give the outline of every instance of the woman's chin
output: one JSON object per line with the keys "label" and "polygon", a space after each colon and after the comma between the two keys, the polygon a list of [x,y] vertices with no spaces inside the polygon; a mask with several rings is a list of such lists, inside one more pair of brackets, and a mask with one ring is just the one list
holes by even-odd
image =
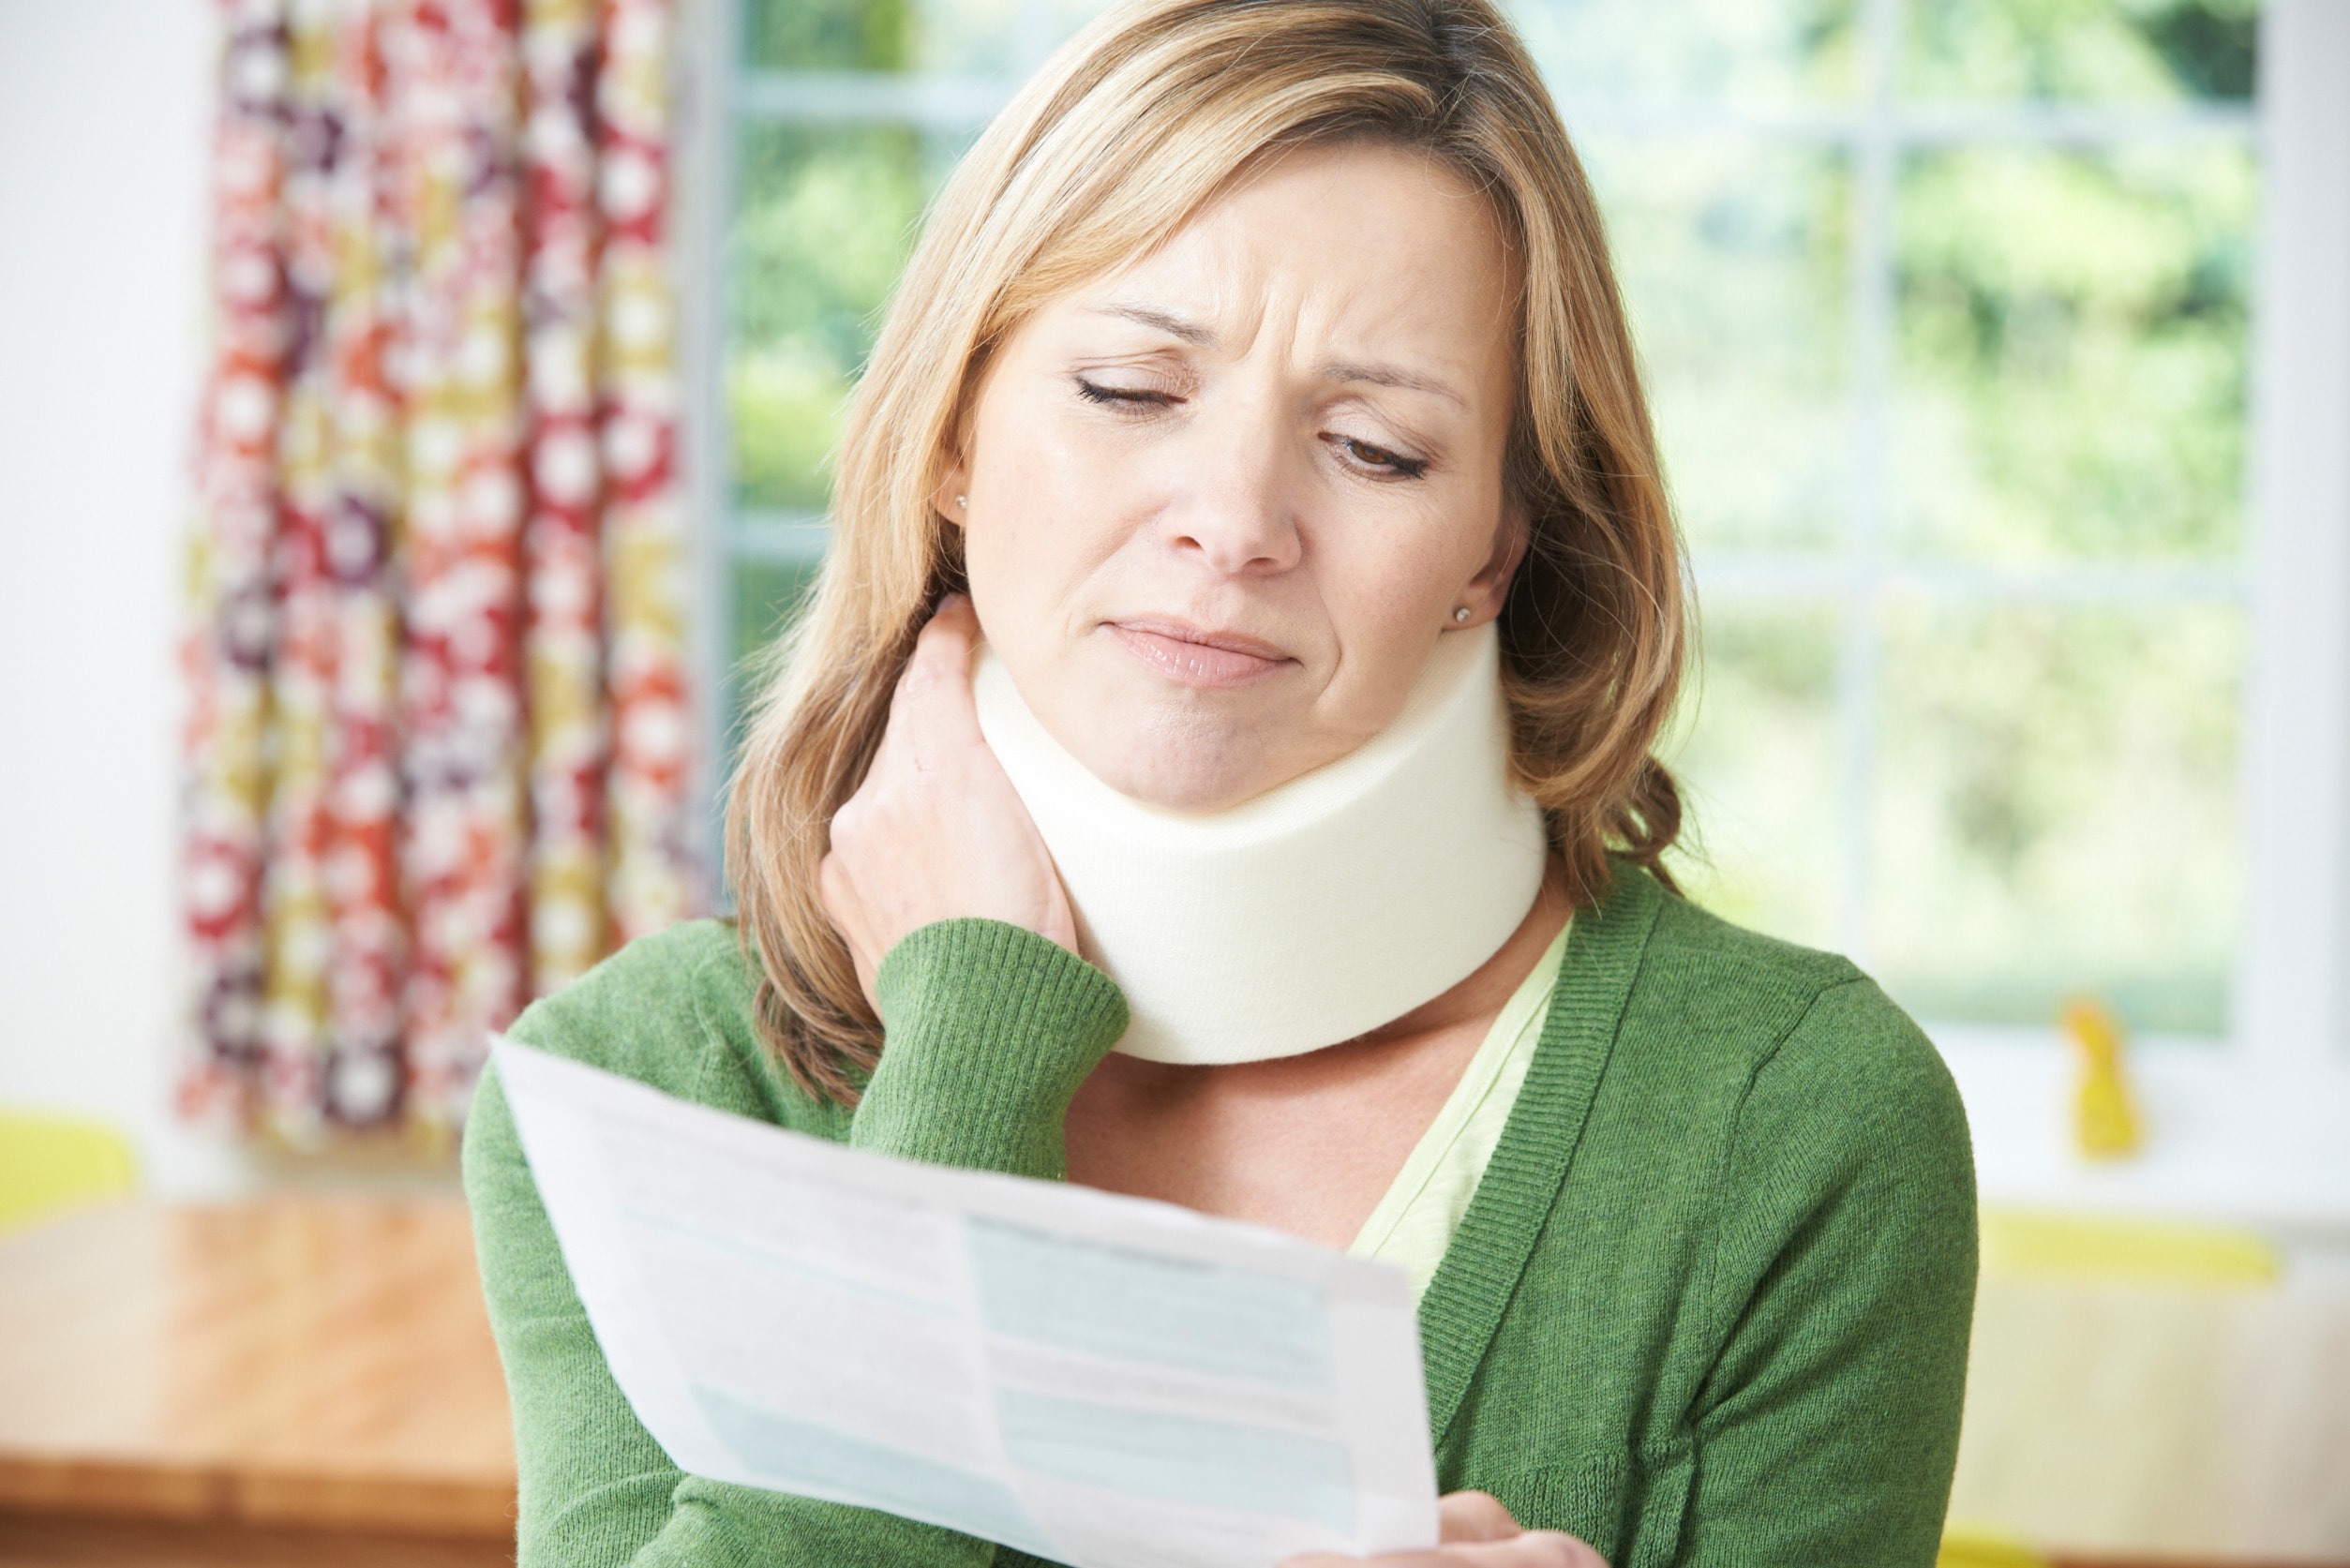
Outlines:
{"label": "woman's chin", "polygon": [[1295,694],[1270,683],[1213,694],[1172,688],[1151,678],[1137,682],[1130,670],[1120,670],[1126,679],[1104,682],[1066,709],[1034,708],[1048,731],[1099,780],[1122,795],[1156,809],[1188,814],[1208,814],[1235,808],[1295,779],[1350,749],[1349,744],[1320,734],[1293,700]]}
{"label": "woman's chin", "polygon": [[1100,747],[1097,754],[1081,754],[1079,759],[1107,785],[1130,799],[1160,810],[1187,814],[1209,814],[1237,807],[1285,782],[1273,759],[1257,749],[1227,745],[1182,746],[1171,752],[1148,745]]}

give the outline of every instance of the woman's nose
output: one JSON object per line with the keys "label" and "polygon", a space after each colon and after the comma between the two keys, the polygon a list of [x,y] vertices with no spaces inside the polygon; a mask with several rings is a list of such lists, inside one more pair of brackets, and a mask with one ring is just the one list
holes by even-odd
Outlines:
{"label": "woman's nose", "polygon": [[1305,500],[1306,477],[1267,420],[1250,420],[1257,428],[1244,432],[1224,431],[1211,455],[1198,456],[1177,500],[1161,514],[1166,541],[1179,551],[1196,551],[1204,564],[1220,575],[1274,575],[1295,567],[1302,554],[1299,510]]}

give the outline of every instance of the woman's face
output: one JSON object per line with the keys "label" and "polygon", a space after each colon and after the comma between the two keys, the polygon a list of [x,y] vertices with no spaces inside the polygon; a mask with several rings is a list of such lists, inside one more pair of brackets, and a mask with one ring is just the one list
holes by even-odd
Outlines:
{"label": "woman's face", "polygon": [[964,526],[971,594],[986,636],[1043,725],[1100,779],[1131,797],[1177,811],[1232,807],[1351,752],[1395,720],[1439,637],[1497,616],[1525,533],[1502,477],[1516,388],[1514,274],[1489,204],[1459,176],[1426,156],[1370,142],[1294,150],[1247,172],[1156,252],[1048,304],[1006,340],[982,379],[962,454],[937,492],[943,515]]}

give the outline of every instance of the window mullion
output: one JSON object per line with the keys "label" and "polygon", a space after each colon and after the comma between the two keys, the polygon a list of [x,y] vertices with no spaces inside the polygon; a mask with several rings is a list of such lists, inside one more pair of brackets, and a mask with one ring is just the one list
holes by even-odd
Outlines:
{"label": "window mullion", "polygon": [[763,69],[741,72],[736,84],[738,114],[746,120],[828,125],[880,125],[963,130],[984,124],[1011,97],[1012,84],[995,76]]}
{"label": "window mullion", "polygon": [[672,240],[681,351],[681,440],[689,523],[695,660],[704,704],[700,799],[706,801],[699,849],[718,903],[727,903],[723,870],[723,814],[733,693],[732,432],[725,387],[727,283],[726,240],[737,202],[735,147],[739,130],[733,88],[741,68],[742,0],[687,0],[680,62],[680,211]]}
{"label": "window mullion", "polygon": [[2253,654],[2246,705],[2244,794],[2251,914],[2238,984],[2237,1035],[2254,1064],[2289,1075],[2349,1066],[2350,956],[2350,7],[2333,0],[2270,0],[2261,19],[2259,105],[2265,177],[2260,278],[2254,297]]}
{"label": "window mullion", "polygon": [[1878,612],[1890,513],[1889,400],[1893,379],[1894,308],[1893,213],[1900,151],[1897,85],[1902,33],[1902,0],[1866,0],[1862,15],[1864,109],[1851,146],[1852,209],[1848,286],[1852,493],[1843,543],[1847,562],[1836,670],[1840,786],[1838,941],[1864,963],[1870,961],[1881,655]]}

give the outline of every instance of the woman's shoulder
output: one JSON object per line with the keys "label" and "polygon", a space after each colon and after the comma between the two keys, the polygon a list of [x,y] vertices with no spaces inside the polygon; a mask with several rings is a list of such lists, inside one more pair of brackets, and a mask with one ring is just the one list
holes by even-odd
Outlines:
{"label": "woman's shoulder", "polygon": [[1760,934],[1662,889],[1627,1003],[1626,1023],[1671,1061],[1675,1074],[1709,1077],[1742,1102],[1744,1122],[1778,1109],[1820,1126],[1845,1117],[1854,1132],[1890,1117],[1908,1124],[1920,1143],[1964,1151],[1967,1136],[1958,1090],[1938,1051],[1910,1016],[1856,964],[1840,955]]}
{"label": "woman's shoulder", "polygon": [[532,1004],[506,1032],[521,1043],[625,1076],[683,1098],[794,1125],[823,1116],[824,1109],[806,1099],[776,1068],[758,1039],[754,1019],[758,974],[732,921],[706,918],[683,921],[633,940],[566,985]]}
{"label": "woman's shoulder", "polygon": [[1747,931],[1651,883],[1638,943],[1626,940],[1613,1038],[1604,1049],[1594,1132],[1608,1157],[1594,1163],[1651,1190],[1677,1180],[1705,1195],[1731,1246],[1715,1262],[1721,1278],[1753,1281],[1787,1244],[1832,1212],[1857,1217],[1963,1271],[1971,1268],[1974,1193],[1972,1146],[1958,1089],[1938,1049],[1911,1018],[1849,959]]}
{"label": "woman's shoulder", "polygon": [[1645,977],[1704,986],[1729,985],[1742,992],[1806,1001],[1831,989],[1866,978],[1859,968],[1841,955],[1774,937],[1737,924],[1679,893],[1666,893],[1657,898],[1657,916],[1644,955]]}

